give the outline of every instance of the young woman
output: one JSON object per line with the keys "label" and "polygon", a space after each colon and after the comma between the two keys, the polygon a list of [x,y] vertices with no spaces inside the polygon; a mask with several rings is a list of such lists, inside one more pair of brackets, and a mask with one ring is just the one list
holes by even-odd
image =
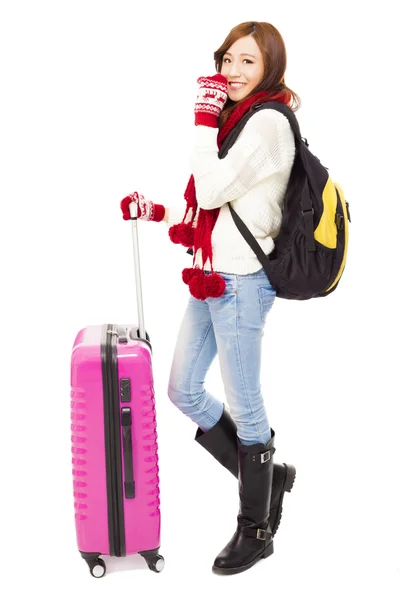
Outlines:
{"label": "young woman", "polygon": [[[274,100],[298,108],[298,96],[285,85],[286,49],[280,33],[270,23],[246,22],[234,27],[214,56],[217,75],[198,78],[199,90],[195,106],[195,142],[191,157],[192,175],[185,191],[186,209],[169,209],[154,203],[136,192],[123,199],[121,206],[125,220],[130,218],[129,203],[137,202],[139,219],[167,222],[171,240],[193,249],[193,268],[183,270],[182,277],[190,292],[188,304],[178,335],[170,375],[168,394],[172,402],[198,425],[196,440],[239,479],[240,506],[236,530],[232,538],[215,560],[212,571],[223,575],[244,571],[273,553],[273,538],[280,521],[284,492],[291,491],[296,472],[294,466],[273,464],[275,432],[269,425],[260,386],[261,352],[264,325],[277,295],[260,263],[234,224],[228,206],[229,201],[267,254],[271,252],[282,221],[282,204],[295,155],[294,137],[287,119],[275,109],[260,110],[250,118],[225,158],[218,158],[218,151],[225,138],[242,116],[259,102]],[[223,403],[204,388],[205,376],[217,352],[229,411]]]}

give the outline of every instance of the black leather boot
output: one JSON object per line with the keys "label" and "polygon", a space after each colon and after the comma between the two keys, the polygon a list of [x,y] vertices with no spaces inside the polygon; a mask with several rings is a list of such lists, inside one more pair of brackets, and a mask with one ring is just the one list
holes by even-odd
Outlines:
{"label": "black leather boot", "polygon": [[[229,413],[224,406],[223,414],[220,419],[211,430],[204,432],[198,428],[194,439],[202,446],[221,464],[226,468],[238,479],[238,462],[237,429],[236,425]],[[273,464],[273,476],[270,509],[270,524],[273,535],[275,535],[281,520],[284,492],[290,492],[293,486],[296,474],[296,468],[289,464]]]}
{"label": "black leather boot", "polygon": [[220,574],[236,574],[251,568],[260,558],[266,558],[273,553],[273,536],[269,521],[269,515],[273,473],[274,438],[276,433],[271,429],[271,439],[265,444],[243,445],[238,440],[239,474],[239,485],[240,507],[236,532],[226,546],[216,558],[213,567],[213,572]]}

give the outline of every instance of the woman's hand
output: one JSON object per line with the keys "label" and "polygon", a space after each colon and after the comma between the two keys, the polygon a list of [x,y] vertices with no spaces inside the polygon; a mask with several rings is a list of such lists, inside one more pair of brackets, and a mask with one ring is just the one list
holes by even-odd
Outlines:
{"label": "woman's hand", "polygon": [[195,105],[195,125],[203,125],[216,128],[218,127],[218,118],[227,99],[227,78],[220,74],[209,77],[202,77],[198,78],[197,82],[200,86]]}
{"label": "woman's hand", "polygon": [[151,201],[145,199],[145,197],[137,192],[133,192],[122,200],[120,204],[124,220],[130,220],[131,218],[129,206],[132,202],[135,202],[137,206],[137,218],[148,221],[154,221],[158,222],[163,220],[165,215],[165,207],[160,204],[155,204]]}

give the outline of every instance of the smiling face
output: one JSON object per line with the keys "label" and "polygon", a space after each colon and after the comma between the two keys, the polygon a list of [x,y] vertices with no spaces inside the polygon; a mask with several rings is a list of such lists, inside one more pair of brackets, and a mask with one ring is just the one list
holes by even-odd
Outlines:
{"label": "smiling face", "polygon": [[260,82],[264,76],[264,67],[262,55],[257,43],[250,34],[237,40],[222,57],[221,74],[227,78],[228,82],[228,97],[235,102],[239,101],[248,95]]}

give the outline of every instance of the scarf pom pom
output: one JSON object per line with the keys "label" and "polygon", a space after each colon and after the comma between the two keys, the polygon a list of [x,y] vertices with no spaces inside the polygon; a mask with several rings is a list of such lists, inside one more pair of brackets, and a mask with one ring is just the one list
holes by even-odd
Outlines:
{"label": "scarf pom pom", "polygon": [[191,268],[184,268],[182,272],[182,279],[185,284],[189,284],[189,280],[190,281],[194,274],[195,269]]}
{"label": "scarf pom pom", "polygon": [[205,289],[205,276],[203,272],[198,269],[198,274],[194,273],[191,277],[189,283],[189,289],[192,296],[199,300],[204,300],[207,296]]}
{"label": "scarf pom pom", "polygon": [[216,298],[221,296],[224,292],[226,287],[226,283],[224,279],[217,273],[213,273],[210,275],[206,276],[205,281],[205,291],[207,296]]}
{"label": "scarf pom pom", "polygon": [[183,269],[182,274],[182,279],[185,284],[189,284],[190,280],[194,277],[202,277],[204,276],[202,270],[197,266],[194,268],[187,268]]}
{"label": "scarf pom pom", "polygon": [[194,229],[190,223],[180,223],[169,228],[169,236],[172,242],[176,244],[180,243],[181,244],[186,247],[191,247],[194,243]]}
{"label": "scarf pom pom", "polygon": [[218,298],[224,293],[226,286],[226,281],[217,273],[213,273],[210,275],[206,275],[202,270],[197,267],[193,268],[187,268],[182,271],[182,279],[184,283],[189,285],[189,289],[192,296],[199,300],[204,300],[208,297]]}

